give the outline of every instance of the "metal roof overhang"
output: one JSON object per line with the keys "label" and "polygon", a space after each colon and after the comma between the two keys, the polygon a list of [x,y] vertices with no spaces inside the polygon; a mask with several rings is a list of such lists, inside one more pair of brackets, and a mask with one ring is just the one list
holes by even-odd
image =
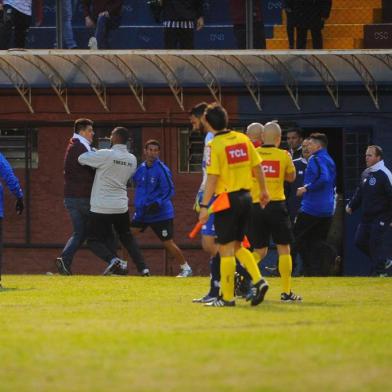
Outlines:
{"label": "metal roof overhang", "polygon": [[145,112],[144,93],[145,89],[166,87],[170,89],[181,110],[185,110],[183,100],[185,89],[194,87],[208,89],[214,100],[221,101],[222,88],[231,87],[246,89],[259,110],[262,110],[261,93],[264,88],[273,87],[282,87],[286,89],[296,108],[300,110],[299,87],[323,87],[331,98],[335,106],[339,107],[339,95],[346,88],[354,86],[364,86],[376,108],[380,108],[379,95],[379,85],[392,86],[392,50],[316,51],[262,51],[258,50],[224,51],[203,51],[197,50],[185,51],[146,50],[98,51],[82,50],[12,50],[0,52],[0,88],[15,88],[30,112],[34,113],[31,91],[36,88],[52,88],[63,106],[66,113],[70,113],[67,100],[67,89],[91,87],[105,111],[110,111],[107,101],[107,87],[128,87],[141,109]]}

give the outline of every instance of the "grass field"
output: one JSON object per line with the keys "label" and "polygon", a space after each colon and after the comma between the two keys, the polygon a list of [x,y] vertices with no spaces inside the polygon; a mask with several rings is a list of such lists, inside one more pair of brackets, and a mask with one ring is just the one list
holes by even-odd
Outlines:
{"label": "grass field", "polygon": [[208,282],[207,278],[178,279],[174,278],[105,277],[11,276],[3,278],[5,288],[0,293],[0,391],[114,391],[343,391],[392,391],[392,280],[387,278],[295,278],[295,291],[305,296],[303,304],[283,304],[279,303],[280,283],[277,278],[270,279],[271,288],[264,303],[254,308],[239,299],[236,308],[207,308],[190,302],[192,298],[205,293]]}

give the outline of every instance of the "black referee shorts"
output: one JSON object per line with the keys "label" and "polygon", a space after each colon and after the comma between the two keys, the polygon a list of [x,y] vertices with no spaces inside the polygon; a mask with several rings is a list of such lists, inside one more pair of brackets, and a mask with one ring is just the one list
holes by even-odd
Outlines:
{"label": "black referee shorts", "polygon": [[264,209],[257,203],[252,204],[252,211],[249,228],[248,237],[252,247],[257,249],[267,247],[269,246],[271,237],[275,244],[284,245],[292,243],[293,237],[291,223],[285,201],[270,201]]}
{"label": "black referee shorts", "polygon": [[131,227],[138,228],[143,232],[149,227],[150,227],[158,238],[162,241],[167,241],[173,239],[173,219],[168,219],[166,220],[160,221],[147,223],[134,220],[131,223]]}
{"label": "black referee shorts", "polygon": [[215,213],[215,220],[216,242],[223,245],[233,241],[242,241],[248,226],[251,212],[252,200],[249,191],[245,190],[238,191],[229,193],[230,209]]}

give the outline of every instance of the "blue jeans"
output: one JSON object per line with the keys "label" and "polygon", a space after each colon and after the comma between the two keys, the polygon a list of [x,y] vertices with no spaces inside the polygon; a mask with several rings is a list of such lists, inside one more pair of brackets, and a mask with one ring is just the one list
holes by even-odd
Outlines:
{"label": "blue jeans", "polygon": [[63,6],[62,11],[63,33],[63,43],[65,48],[68,49],[76,48],[77,44],[74,38],[72,26],[73,6],[73,0],[63,0],[62,4]]}
{"label": "blue jeans", "polygon": [[87,237],[87,228],[90,206],[90,198],[64,198],[64,204],[70,216],[73,228],[73,232],[72,235],[65,246],[61,255],[66,266],[70,267],[71,266],[74,255],[81,245],[83,244]]}
{"label": "blue jeans", "polygon": [[115,17],[99,16],[97,20],[96,25],[95,37],[97,41],[98,49],[109,49],[109,43],[108,39],[110,31],[115,29],[119,27],[121,18],[119,17]]}

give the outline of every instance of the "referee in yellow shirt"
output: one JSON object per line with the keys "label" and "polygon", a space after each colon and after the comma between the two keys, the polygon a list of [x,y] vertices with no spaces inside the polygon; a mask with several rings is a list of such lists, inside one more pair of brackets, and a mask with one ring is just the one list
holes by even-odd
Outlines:
{"label": "referee in yellow shirt", "polygon": [[290,155],[288,151],[278,148],[281,142],[281,136],[282,132],[278,123],[271,122],[264,125],[263,139],[263,143],[261,147],[257,147],[257,151],[262,159],[262,165],[266,180],[266,184],[271,200],[267,206],[263,209],[258,204],[259,195],[257,186],[252,188],[252,193],[253,205],[249,232],[248,238],[254,250],[253,254],[257,262],[261,260],[266,256],[271,237],[276,245],[279,256],[278,266],[282,282],[282,287],[281,302],[294,302],[303,300],[300,296],[294,294],[291,290],[292,259],[290,253],[290,244],[293,240],[291,224],[285,200],[284,187],[284,181],[292,182],[295,180],[296,174],[295,168]]}
{"label": "referee in yellow shirt", "polygon": [[247,136],[241,133],[227,130],[228,122],[227,113],[223,107],[217,104],[208,105],[202,120],[203,124],[207,130],[214,133],[214,138],[208,145],[209,149],[207,157],[207,180],[199,216],[200,223],[205,223],[208,218],[207,206],[212,196],[227,192],[230,202],[230,209],[215,213],[215,227],[219,252],[221,256],[221,296],[213,302],[205,305],[215,307],[234,306],[234,279],[236,259],[247,269],[252,278],[251,296],[248,298],[253,306],[257,305],[262,302],[268,289],[268,284],[262,277],[257,264],[250,251],[240,245],[250,218],[252,202],[249,190],[252,184],[252,172],[258,182],[260,190],[260,205],[265,206],[269,200],[269,196],[265,186],[265,179],[260,165],[261,160],[254,147]]}

